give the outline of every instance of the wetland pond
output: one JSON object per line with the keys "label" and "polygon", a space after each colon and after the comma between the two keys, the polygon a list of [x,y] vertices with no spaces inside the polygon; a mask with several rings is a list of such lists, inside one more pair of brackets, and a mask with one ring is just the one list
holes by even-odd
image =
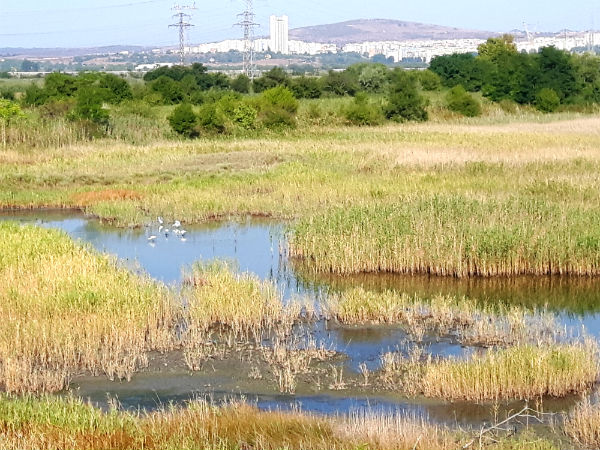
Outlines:
{"label": "wetland pond", "polygon": [[[187,227],[185,236],[158,228],[158,223],[139,229],[117,229],[73,211],[20,211],[1,214],[0,220],[8,220],[63,230],[76,240],[90,244],[99,251],[114,255],[127,269],[145,274],[176,289],[181,286],[186,273],[196,261],[230,260],[240,272],[249,272],[276,285],[285,301],[297,296],[309,297],[317,306],[330,292],[358,286],[371,290],[391,289],[426,298],[440,294],[460,296],[484,301],[548,309],[556,313],[562,326],[579,328],[596,337],[600,337],[600,280],[587,278],[530,277],[462,280],[421,276],[369,275],[342,278],[308,275],[294,269],[287,256],[286,224],[260,220],[214,223]],[[211,362],[202,372],[191,372],[183,361],[181,351],[164,354],[151,354],[148,369],[134,375],[130,382],[112,382],[103,377],[80,376],[72,380],[71,391],[105,408],[113,397],[125,408],[150,410],[172,403],[183,403],[194,398],[208,398],[217,402],[241,398],[264,409],[298,409],[325,414],[342,414],[363,410],[412,414],[426,417],[434,422],[476,425],[491,419],[494,412],[491,405],[452,403],[420,398],[410,399],[401,396],[369,394],[350,386],[346,389],[327,388],[317,389],[309,384],[299,385],[295,395],[282,394],[268,381],[260,377],[249,377],[250,365],[240,357]],[[349,377],[360,378],[360,366],[377,371],[382,353],[396,350],[408,336],[399,326],[341,326],[322,320],[311,326],[310,333],[318,343],[340,355],[334,363]],[[463,346],[449,338],[425,336],[427,352],[440,357],[465,357],[481,349]],[[543,404],[545,411],[567,411],[579,398],[574,398],[549,399]],[[506,411],[520,407],[518,402],[501,406]]]}

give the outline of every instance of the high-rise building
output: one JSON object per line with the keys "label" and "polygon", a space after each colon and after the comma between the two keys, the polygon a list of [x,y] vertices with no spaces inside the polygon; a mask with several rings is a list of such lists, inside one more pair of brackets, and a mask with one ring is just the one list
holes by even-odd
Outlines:
{"label": "high-rise building", "polygon": [[271,51],[283,54],[289,54],[288,38],[289,32],[289,20],[287,15],[279,16],[272,15],[270,18],[270,49]]}

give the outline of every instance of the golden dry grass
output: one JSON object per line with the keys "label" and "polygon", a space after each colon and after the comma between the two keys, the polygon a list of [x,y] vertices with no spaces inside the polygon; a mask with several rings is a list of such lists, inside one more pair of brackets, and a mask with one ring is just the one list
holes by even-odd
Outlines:
{"label": "golden dry grass", "polygon": [[0,223],[0,319],[3,325],[0,331],[0,386],[8,392],[27,392],[56,391],[63,389],[73,375],[85,370],[94,374],[104,373],[112,379],[130,378],[133,372],[147,363],[147,351],[172,348],[173,343],[173,328],[177,319],[177,307],[171,294],[165,289],[148,280],[136,277],[124,269],[118,268],[115,261],[74,243],[63,233],[27,226],[22,227],[9,223]]}

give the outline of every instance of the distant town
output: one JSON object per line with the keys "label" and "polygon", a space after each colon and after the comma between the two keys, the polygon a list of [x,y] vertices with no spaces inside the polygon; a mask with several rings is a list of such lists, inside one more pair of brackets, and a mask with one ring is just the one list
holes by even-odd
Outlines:
{"label": "distant town", "polygon": [[[383,19],[360,20],[335,24],[303,28],[290,29],[290,17],[272,15],[269,20],[269,35],[252,39],[252,50],[258,72],[277,66],[297,71],[325,70],[343,68],[354,63],[367,60],[392,65],[402,65],[406,67],[426,67],[434,57],[456,53],[476,53],[478,46],[499,33],[468,30]],[[107,48],[83,49],[0,49],[0,72],[18,76],[49,72],[58,70],[74,72],[92,70],[135,72],[143,73],[161,66],[171,66],[181,62],[179,50],[176,46],[156,48],[118,46]],[[557,33],[530,31],[525,23],[524,30],[514,30],[507,32],[514,36],[519,52],[533,53],[544,47],[553,46],[559,49],[579,53],[600,51],[600,31],[565,31]],[[211,69],[232,73],[241,72],[244,55],[249,42],[240,38],[207,43],[186,43],[184,49],[186,62],[201,62]]]}

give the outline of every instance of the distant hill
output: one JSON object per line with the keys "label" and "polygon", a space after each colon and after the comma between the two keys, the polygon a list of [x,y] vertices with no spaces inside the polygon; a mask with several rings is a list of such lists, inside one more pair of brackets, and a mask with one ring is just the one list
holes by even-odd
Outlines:
{"label": "distant hill", "polygon": [[384,19],[372,19],[368,20],[356,20],[339,23],[298,28],[290,30],[290,39],[295,40],[340,44],[355,43],[369,41],[396,41],[433,39],[437,40],[450,39],[485,39],[499,34],[493,32],[463,29],[418,23]]}

